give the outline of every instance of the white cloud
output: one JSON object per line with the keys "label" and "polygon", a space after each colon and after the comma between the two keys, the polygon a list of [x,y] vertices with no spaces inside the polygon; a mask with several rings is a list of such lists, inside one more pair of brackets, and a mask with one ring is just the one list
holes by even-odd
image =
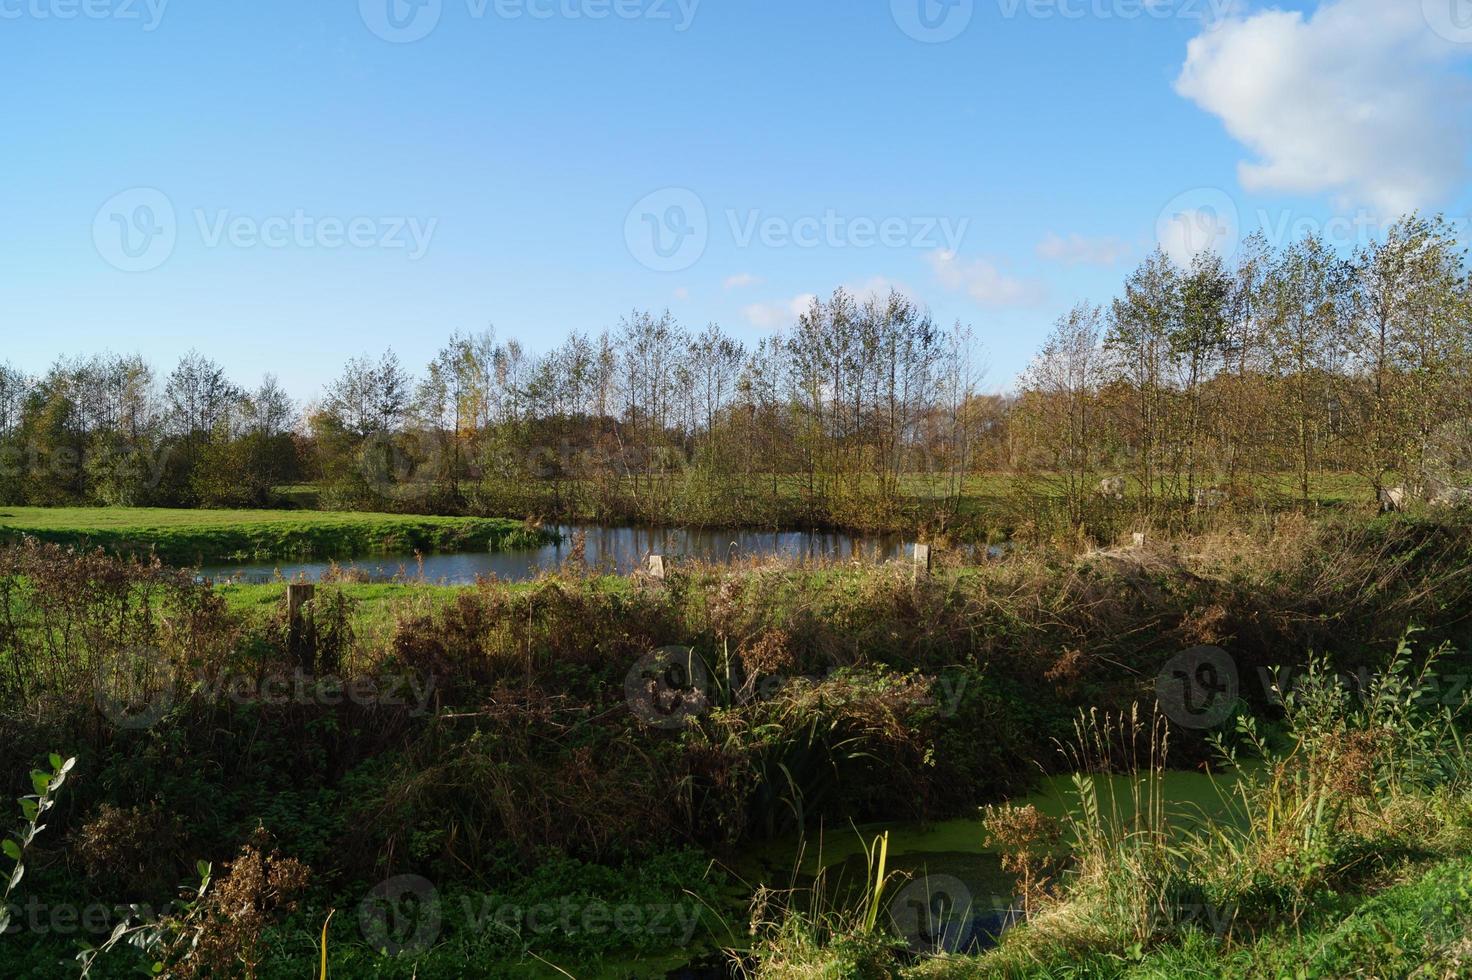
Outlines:
{"label": "white cloud", "polygon": [[814,294],[803,294],[785,302],[763,303],[749,305],[743,309],[743,315],[754,326],[762,329],[773,330],[791,326],[809,307],[816,298]]}
{"label": "white cloud", "polygon": [[1323,0],[1312,15],[1274,9],[1230,15],[1190,41],[1176,91],[1223,121],[1228,132],[1258,157],[1239,164],[1239,177],[1245,189],[1307,193],[1334,191],[1350,202],[1369,204],[1392,213],[1441,204],[1465,180],[1472,130],[1466,110],[1470,84],[1454,70],[1453,58],[1470,53],[1430,29],[1419,0]]}
{"label": "white cloud", "polygon": [[1044,259],[1061,262],[1068,265],[1082,265],[1113,266],[1130,253],[1130,246],[1124,241],[1114,238],[1088,238],[1075,233],[1065,238],[1050,232],[1037,246],[1037,254]]}
{"label": "white cloud", "polygon": [[675,290],[674,296],[677,300],[684,301],[690,299],[690,292],[688,288],[680,287]]}
{"label": "white cloud", "polygon": [[1036,305],[1045,298],[1046,290],[1040,282],[1015,278],[1003,272],[988,260],[980,259],[964,262],[951,250],[938,250],[927,255],[940,285],[952,291],[965,291],[978,305],[995,307]]}
{"label": "white cloud", "polygon": [[729,277],[724,281],[724,289],[731,290],[753,286],[759,284],[762,280],[758,277],[752,274],[743,272]]}

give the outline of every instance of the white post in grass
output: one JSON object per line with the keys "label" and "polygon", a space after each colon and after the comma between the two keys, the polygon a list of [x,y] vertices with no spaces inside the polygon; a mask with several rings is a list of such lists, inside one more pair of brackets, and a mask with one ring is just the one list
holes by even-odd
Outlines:
{"label": "white post in grass", "polygon": [[916,544],[914,551],[914,577],[916,581],[929,578],[931,571],[931,546],[923,544]]}
{"label": "white post in grass", "polygon": [[650,555],[646,560],[646,573],[653,579],[657,581],[664,581],[666,572],[664,557],[660,555]]}

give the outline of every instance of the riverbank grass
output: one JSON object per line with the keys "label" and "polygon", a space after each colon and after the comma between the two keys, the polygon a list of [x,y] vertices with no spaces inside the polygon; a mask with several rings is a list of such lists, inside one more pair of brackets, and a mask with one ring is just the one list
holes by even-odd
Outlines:
{"label": "riverbank grass", "polygon": [[[1025,920],[1003,932],[995,949],[964,947],[938,957],[883,956],[864,973],[828,972],[867,930],[826,931],[800,911],[772,928],[756,947],[760,977],[872,976],[910,980],[1076,976],[1109,978],[1302,976],[1457,977],[1472,975],[1472,836],[1468,816],[1472,793],[1472,760],[1464,744],[1469,698],[1435,699],[1432,684],[1452,650],[1420,651],[1407,641],[1362,689],[1351,693],[1328,658],[1312,657],[1298,684],[1282,694],[1282,722],[1268,726],[1245,714],[1213,738],[1221,771],[1234,777],[1222,789],[1236,816],[1183,826],[1169,817],[1165,787],[1169,726],[1161,716],[1081,714],[1074,746],[1065,751],[1074,770],[1074,802],[1060,821],[1029,806],[986,808],[988,842],[1003,845],[1003,867],[1014,872]],[[1125,799],[1104,775],[1122,772],[1131,777]],[[801,959],[803,970],[767,968]]]}
{"label": "riverbank grass", "polygon": [[101,548],[118,555],[157,555],[168,563],[186,565],[215,561],[338,559],[374,554],[494,550],[538,547],[549,539],[549,533],[516,520],[493,518],[411,516],[383,514],[313,511],[200,510],[133,508],[54,508],[0,507],[0,543],[14,543],[27,536],[58,544]]}

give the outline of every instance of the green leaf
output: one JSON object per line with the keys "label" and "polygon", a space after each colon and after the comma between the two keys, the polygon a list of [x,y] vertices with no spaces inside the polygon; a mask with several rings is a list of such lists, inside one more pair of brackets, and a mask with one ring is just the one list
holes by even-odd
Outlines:
{"label": "green leaf", "polygon": [[11,839],[5,839],[0,845],[0,849],[3,849],[4,854],[17,862],[21,861],[22,851],[18,843]]}
{"label": "green leaf", "polygon": [[19,801],[20,807],[25,818],[29,822],[35,820],[39,813],[39,806],[35,800],[28,798],[24,798]]}
{"label": "green leaf", "polygon": [[31,772],[31,781],[36,793],[43,796],[49,792],[51,784],[51,775],[38,771]]}
{"label": "green leaf", "polygon": [[63,761],[60,755],[56,753],[51,753],[48,758],[53,772],[57,772],[61,770],[63,765]]}
{"label": "green leaf", "polygon": [[209,878],[212,868],[210,863],[200,859],[196,864],[196,871],[198,876],[202,879]]}

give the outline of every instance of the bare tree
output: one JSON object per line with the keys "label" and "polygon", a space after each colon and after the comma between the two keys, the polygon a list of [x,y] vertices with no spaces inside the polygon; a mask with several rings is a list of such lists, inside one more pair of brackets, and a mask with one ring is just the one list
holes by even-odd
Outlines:
{"label": "bare tree", "polygon": [[1081,303],[1059,320],[1023,377],[1018,415],[1038,453],[1032,468],[1042,474],[1041,479],[1055,484],[1074,524],[1083,522],[1096,485],[1102,448],[1098,432],[1099,392],[1107,377],[1103,348],[1103,311],[1099,308]]}

